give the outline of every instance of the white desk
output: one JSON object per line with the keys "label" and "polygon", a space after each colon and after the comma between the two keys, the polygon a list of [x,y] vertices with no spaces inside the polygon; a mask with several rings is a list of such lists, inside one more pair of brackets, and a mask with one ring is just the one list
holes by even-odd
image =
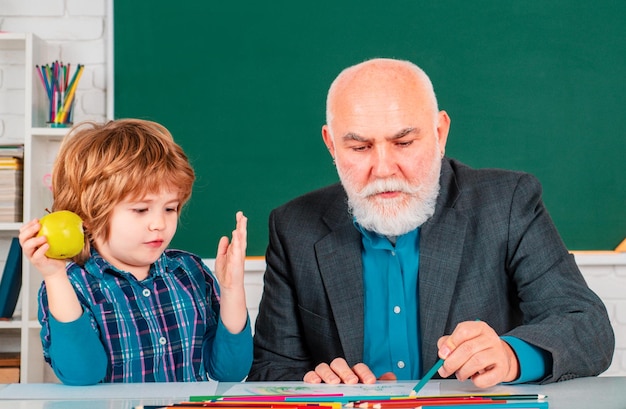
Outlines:
{"label": "white desk", "polygon": [[[486,390],[478,390],[469,382],[461,383],[454,380],[437,380],[432,382],[439,383],[441,394],[477,392],[501,393],[502,392],[543,394],[548,395],[549,409],[626,409],[626,377],[600,377],[598,378],[582,378],[550,385],[531,385],[499,386]],[[185,400],[191,395],[207,395],[208,385],[203,383],[191,384],[169,383],[171,384],[160,384],[159,398],[153,398],[143,395],[141,386],[137,385],[137,397],[115,398],[115,387],[109,387],[112,396],[107,399],[100,397],[92,399],[83,397],[80,387],[66,387],[68,396],[61,398],[55,395],[55,400],[39,397],[33,399],[40,384],[21,384],[18,389],[22,395],[18,399],[6,400],[1,396],[7,385],[0,385],[0,409],[131,409],[137,405],[153,405],[173,403]],[[217,387],[216,394],[224,393],[234,384],[230,383],[220,383]],[[124,386],[124,394],[129,390]],[[166,395],[172,396],[169,398],[162,398]]]}

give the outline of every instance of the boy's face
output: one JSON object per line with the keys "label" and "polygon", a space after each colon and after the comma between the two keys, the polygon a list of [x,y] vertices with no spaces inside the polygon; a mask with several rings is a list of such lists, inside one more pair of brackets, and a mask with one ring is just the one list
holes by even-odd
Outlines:
{"label": "boy's face", "polygon": [[157,260],[168,246],[176,231],[180,205],[178,192],[167,188],[163,188],[158,192],[149,194],[141,198],[135,199],[127,198],[114,207],[109,224],[109,237],[107,241],[97,237],[94,241],[96,248],[103,258],[119,269],[130,272],[139,280],[146,279],[151,264]]}

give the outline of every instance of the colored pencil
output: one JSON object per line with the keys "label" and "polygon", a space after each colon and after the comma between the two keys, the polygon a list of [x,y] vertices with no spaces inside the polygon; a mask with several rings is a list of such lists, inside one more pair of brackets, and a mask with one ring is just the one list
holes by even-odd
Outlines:
{"label": "colored pencil", "polygon": [[486,404],[507,403],[505,400],[499,400],[480,398],[450,398],[448,399],[435,398],[431,399],[419,400],[412,403],[412,404],[408,402],[397,405],[394,404],[390,406],[384,403],[380,403],[365,407],[359,405],[359,408],[384,409],[410,409],[427,405],[449,405],[453,404],[460,405],[472,405],[481,404],[479,405]]}
{"label": "colored pencil", "polygon": [[456,398],[471,399],[484,399],[507,400],[537,400],[546,399],[548,395],[528,394],[453,394],[449,395],[441,395],[419,396],[404,398],[379,399],[375,396],[371,396],[372,399],[367,399],[350,402],[346,407],[358,407],[365,403],[370,404],[388,404],[393,406],[394,404],[413,403],[425,399],[452,399]]}
{"label": "colored pencil", "polygon": [[426,405],[418,406],[414,409],[426,409],[430,408],[441,409],[514,409],[548,409],[548,402],[524,402],[490,403],[470,405],[459,404],[443,405]]}
{"label": "colored pencil", "polygon": [[490,403],[503,403],[507,401],[480,397],[450,397],[446,398],[442,397],[431,397],[433,398],[414,399],[410,399],[398,401],[382,401],[362,402],[357,405],[349,406],[350,407],[365,409],[369,408],[372,409],[396,409],[413,408],[421,405],[430,404],[450,404],[454,403],[461,404]]}
{"label": "colored pencil", "polygon": [[495,393],[491,394],[487,393],[485,394],[457,394],[430,396],[420,396],[414,398],[439,398],[462,397],[477,397],[497,399],[510,400],[540,400],[547,399],[548,395],[536,394],[509,394]]}
{"label": "colored pencil", "polygon": [[70,81],[71,64],[64,65],[62,62],[55,61],[50,65],[35,65],[36,71],[48,98],[49,104],[48,120],[50,123],[63,124],[69,122],[70,118],[78,82],[84,70],[84,66],[79,63]]}
{"label": "colored pencil", "polygon": [[[292,406],[297,403],[292,402],[288,402],[283,400],[279,401],[274,401],[266,400],[266,401],[250,399],[251,400],[220,400],[197,402],[199,401],[189,401],[192,403],[202,403],[208,406],[215,407],[224,407],[228,408],[238,406],[262,407],[277,406]],[[306,400],[302,399],[301,401],[303,402]]]}
{"label": "colored pencil", "polygon": [[203,395],[190,396],[190,401],[195,402],[202,402],[209,401],[213,402],[250,401],[284,401],[288,398],[306,399],[313,398],[343,397],[343,393],[333,393],[331,394],[305,394],[283,395]]}
{"label": "colored pencil", "polygon": [[55,120],[56,123],[65,123],[69,116],[71,107],[74,100],[75,91],[77,87],[78,81],[82,75],[83,69],[84,71],[84,66],[80,65],[79,66],[70,84],[70,89],[64,99],[60,112],[57,113],[57,117]]}
{"label": "colored pencil", "polygon": [[[299,404],[285,405],[277,405],[279,406],[269,405],[263,406],[263,408],[272,409],[333,409],[340,408],[341,404],[325,405],[316,405],[305,403],[297,403]],[[188,409],[193,408],[214,408],[219,406],[213,406],[210,402],[206,403],[198,402],[182,402],[178,403],[173,403],[166,405],[154,406],[154,408],[184,408]],[[246,404],[239,406],[230,405],[226,406],[229,409],[256,409],[260,406],[249,406]],[[148,409],[145,405],[143,409]]]}
{"label": "colored pencil", "polygon": [[411,392],[411,395],[416,395],[428,382],[434,375],[444,364],[444,359],[440,358],[414,387]]}

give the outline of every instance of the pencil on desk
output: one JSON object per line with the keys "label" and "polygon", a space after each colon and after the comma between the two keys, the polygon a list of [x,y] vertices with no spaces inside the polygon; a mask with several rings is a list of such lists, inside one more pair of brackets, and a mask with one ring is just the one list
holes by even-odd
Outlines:
{"label": "pencil on desk", "polygon": [[500,393],[459,393],[457,394],[424,395],[412,397],[408,399],[418,399],[441,398],[471,397],[489,398],[496,399],[500,398],[506,400],[538,400],[547,399],[549,395],[537,394],[522,394]]}
{"label": "pencil on desk", "polygon": [[284,395],[210,395],[206,396],[200,395],[190,397],[190,402],[231,402],[244,401],[255,402],[278,401],[298,400],[309,399],[331,399],[345,396],[341,393],[330,393],[328,394],[306,394]]}
{"label": "pencil on desk", "polygon": [[490,403],[505,403],[507,400],[499,399],[495,399],[479,397],[467,397],[438,397],[414,399],[409,399],[396,402],[396,401],[363,402],[350,407],[365,409],[408,409],[429,404],[436,404],[440,405],[445,404],[465,404]]}
{"label": "pencil on desk", "polygon": [[467,404],[457,404],[443,405],[431,404],[418,406],[414,409],[427,409],[431,408],[436,409],[515,409],[548,409],[548,402],[542,401],[544,402],[526,402],[488,403],[465,405]]}
{"label": "pencil on desk", "polygon": [[445,360],[441,357],[430,369],[423,377],[415,386],[412,390],[411,393],[412,396],[416,395],[428,382],[443,365]]}
{"label": "pencil on desk", "polygon": [[317,403],[301,400],[303,401],[292,402],[278,401],[274,402],[246,401],[221,401],[203,402],[193,401],[176,403],[176,406],[195,406],[209,408],[240,409],[240,408],[257,409],[263,409],[267,408],[278,409],[288,409],[305,406],[314,406],[317,408],[337,408],[341,407],[341,404],[337,402]]}
{"label": "pencil on desk", "polygon": [[[183,408],[187,409],[214,408],[218,406],[209,405],[211,403],[191,402],[183,402],[166,405],[146,406],[139,406],[134,409],[179,409]],[[338,409],[342,406],[340,404],[334,405],[326,404],[322,405],[305,403],[297,403],[299,404],[283,405],[279,405],[275,406],[271,405],[266,405],[265,408],[270,409]],[[245,404],[238,406],[226,406],[230,409],[255,409],[259,406],[249,406]]]}

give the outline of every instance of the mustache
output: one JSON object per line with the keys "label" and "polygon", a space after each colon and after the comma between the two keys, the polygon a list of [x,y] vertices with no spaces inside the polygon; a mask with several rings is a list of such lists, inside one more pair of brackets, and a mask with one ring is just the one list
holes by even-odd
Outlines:
{"label": "mustache", "polygon": [[361,191],[357,192],[357,195],[363,198],[386,192],[400,192],[412,195],[418,194],[423,189],[421,185],[412,185],[406,181],[398,179],[376,179],[376,180],[366,185]]}

